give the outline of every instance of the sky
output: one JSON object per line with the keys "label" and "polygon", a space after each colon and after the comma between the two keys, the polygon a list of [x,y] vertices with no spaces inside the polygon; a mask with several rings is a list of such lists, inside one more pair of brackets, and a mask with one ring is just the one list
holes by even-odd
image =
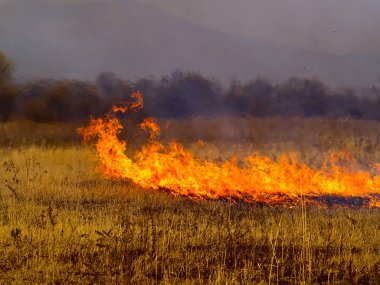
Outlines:
{"label": "sky", "polygon": [[[380,37],[378,31],[380,24],[380,1],[376,0],[238,0],[193,0],[189,1],[167,0],[136,0],[136,2],[154,6],[178,17],[183,18],[195,24],[241,36],[261,38],[288,45],[342,54],[363,52],[368,53],[380,53]],[[53,3],[68,3],[74,5],[79,5],[85,3],[89,4],[97,2],[125,2],[131,0],[49,0]],[[9,2],[19,0],[0,0],[0,5]]]}
{"label": "sky", "polygon": [[24,79],[46,77],[59,77],[92,80],[102,71],[113,71],[123,78],[134,79],[144,76],[159,76],[168,74],[176,69],[198,71],[204,75],[223,80],[239,79],[246,80],[260,76],[277,81],[281,81],[293,76],[316,77],[332,85],[380,85],[380,37],[378,31],[380,24],[380,1],[376,0],[195,0],[188,1],[168,0],[0,0],[0,49],[16,63],[16,78]]}
{"label": "sky", "polygon": [[380,1],[376,0],[241,0],[193,0],[189,1],[167,0],[138,0],[138,2],[153,5],[174,15],[185,18],[190,21],[210,28],[217,29],[234,34],[250,37],[257,37],[289,45],[342,54],[363,52],[374,53],[380,53],[380,36],[378,30],[380,26]]}

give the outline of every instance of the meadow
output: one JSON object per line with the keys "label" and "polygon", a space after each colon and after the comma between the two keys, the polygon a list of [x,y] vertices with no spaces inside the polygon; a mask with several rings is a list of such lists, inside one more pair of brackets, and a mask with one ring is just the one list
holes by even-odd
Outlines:
{"label": "meadow", "polygon": [[[380,210],[338,206],[329,208],[302,206],[295,208],[270,207],[224,201],[196,201],[183,197],[175,197],[164,192],[143,189],[129,182],[109,179],[96,172],[92,148],[82,144],[74,128],[87,123],[55,124],[16,121],[0,124],[0,284],[380,284]],[[200,157],[215,161],[222,161],[236,154],[241,157],[253,150],[276,160],[282,152],[295,151],[303,161],[318,167],[333,150],[347,150],[357,159],[357,168],[365,168],[369,163],[380,162],[380,122],[351,120],[280,118],[261,119],[249,118],[196,118],[188,121],[159,121],[163,131],[162,141],[167,141],[176,138]],[[124,135],[131,143],[131,151],[137,149],[145,135],[136,131]]]}

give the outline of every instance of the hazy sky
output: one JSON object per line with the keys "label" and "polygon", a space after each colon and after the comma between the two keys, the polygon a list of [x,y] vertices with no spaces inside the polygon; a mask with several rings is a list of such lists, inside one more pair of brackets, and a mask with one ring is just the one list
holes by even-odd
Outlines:
{"label": "hazy sky", "polygon": [[[188,1],[168,0],[133,0],[140,3],[152,5],[178,17],[183,18],[193,23],[217,30],[234,34],[265,39],[287,45],[341,54],[354,53],[371,53],[380,54],[380,35],[378,31],[380,27],[380,0],[233,0],[194,0]],[[51,0],[49,2],[78,4],[96,2],[127,2],[132,0]],[[20,0],[0,0],[0,4],[15,1]]]}
{"label": "hazy sky", "polygon": [[199,71],[205,75],[228,81],[232,78],[247,80],[260,76],[275,80],[284,80],[292,76],[309,77],[318,77],[330,85],[380,85],[380,38],[378,30],[380,26],[380,0],[190,0],[186,1],[172,0],[0,0],[0,49],[16,63],[15,77],[23,79],[46,77],[56,77],[92,79],[102,71],[112,71],[124,78],[137,78],[150,75],[159,76],[168,74],[177,69]]}
{"label": "hazy sky", "polygon": [[193,0],[189,1],[167,0],[137,0],[137,2],[153,5],[170,13],[201,25],[235,34],[251,37],[259,37],[289,45],[315,49],[338,53],[350,53],[361,52],[380,53],[380,0],[233,0]]}

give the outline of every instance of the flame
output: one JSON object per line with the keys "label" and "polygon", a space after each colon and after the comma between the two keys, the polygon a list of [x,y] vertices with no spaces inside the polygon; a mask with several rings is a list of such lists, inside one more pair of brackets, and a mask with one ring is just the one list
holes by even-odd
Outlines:
{"label": "flame", "polygon": [[89,126],[77,129],[86,142],[92,141],[95,147],[101,173],[115,179],[128,179],[145,188],[157,190],[165,190],[175,195],[186,196],[195,199],[224,199],[232,201],[243,201],[271,205],[281,205],[292,207],[303,203],[324,206],[330,205],[332,201],[361,201],[361,206],[374,207],[380,208],[380,183],[379,164],[375,165],[371,171],[357,170],[351,164],[352,159],[348,153],[332,155],[331,159],[318,169],[313,168],[302,162],[298,162],[294,154],[283,154],[278,161],[274,161],[267,157],[253,154],[245,158],[242,166],[234,159],[219,164],[199,159],[177,142],[172,142],[167,145],[161,144],[158,140],[161,130],[153,118],[145,119],[139,126],[150,133],[150,141],[131,157],[126,154],[127,142],[119,139],[118,135],[123,129],[122,125],[114,113],[135,110],[142,107],[142,93],[135,93],[131,96],[136,100],[121,107],[112,107],[113,112],[108,113],[104,118],[91,118]]}
{"label": "flame", "polygon": [[119,112],[124,113],[125,113],[128,111],[133,111],[139,109],[141,109],[143,106],[143,98],[141,93],[140,92],[136,92],[131,95],[132,100],[133,99],[135,99],[135,101],[129,102],[129,101],[124,103],[123,106],[119,106],[113,105],[112,107],[112,111],[115,113]]}
{"label": "flame", "polygon": [[144,130],[149,132],[150,134],[150,139],[152,139],[152,140],[158,137],[161,133],[160,127],[157,124],[154,119],[155,118],[146,118],[140,125],[140,127]]}

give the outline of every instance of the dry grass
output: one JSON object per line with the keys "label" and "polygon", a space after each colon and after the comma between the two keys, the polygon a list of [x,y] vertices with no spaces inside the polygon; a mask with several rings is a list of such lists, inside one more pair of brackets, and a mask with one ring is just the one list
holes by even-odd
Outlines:
{"label": "dry grass", "polygon": [[[380,209],[328,209],[306,208],[291,209],[259,207],[245,204],[232,204],[222,201],[194,201],[141,189],[127,182],[107,180],[95,173],[89,149],[77,146],[49,148],[31,145],[27,147],[0,148],[0,284],[211,284],[380,284]],[[373,132],[360,129],[352,140],[358,137],[373,139]],[[306,137],[308,126],[301,126],[302,137]],[[209,140],[210,148],[217,146],[218,142]],[[309,130],[310,137],[316,133]],[[197,144],[188,144],[195,149]],[[239,148],[240,142],[233,144]],[[226,155],[219,151],[219,156]]]}
{"label": "dry grass", "polygon": [[[175,139],[188,145],[199,140],[206,142],[210,148],[215,147],[230,156],[237,152],[256,151],[274,158],[283,152],[298,152],[305,161],[312,164],[319,160],[321,154],[336,150],[347,150],[354,154],[360,161],[380,161],[380,122],[374,121],[352,120],[337,120],[322,118],[268,118],[264,119],[254,118],[244,118],[225,117],[221,118],[196,118],[182,121],[170,120],[159,120],[162,130],[162,139],[166,141]],[[26,147],[32,145],[47,147],[74,146],[80,144],[80,136],[74,131],[77,127],[87,123],[36,123],[28,121],[17,121],[8,123],[0,123],[0,147]],[[143,138],[147,136],[141,131],[127,128],[123,135],[133,147],[140,144]],[[127,126],[135,125],[135,122],[128,121]]]}
{"label": "dry grass", "polygon": [[80,123],[39,123],[25,120],[23,121],[14,121],[6,123],[0,122],[0,146],[4,148],[12,148],[27,147],[31,145],[37,145],[40,147],[54,147],[78,145],[81,140],[80,136],[74,130],[82,124]]}
{"label": "dry grass", "polygon": [[[322,118],[268,118],[264,119],[254,118],[231,118],[227,117],[214,119],[200,118],[184,121],[160,121],[164,129],[163,134],[165,140],[178,139],[185,144],[200,139],[206,142],[209,149],[222,150],[228,157],[237,153],[242,156],[254,151],[275,159],[283,152],[293,152],[298,153],[301,159],[309,164],[315,165],[319,164],[326,158],[320,155],[328,155],[333,151],[348,151],[354,155],[360,163],[380,162],[380,122],[357,120],[337,120]],[[216,157],[210,152],[211,158]]]}

